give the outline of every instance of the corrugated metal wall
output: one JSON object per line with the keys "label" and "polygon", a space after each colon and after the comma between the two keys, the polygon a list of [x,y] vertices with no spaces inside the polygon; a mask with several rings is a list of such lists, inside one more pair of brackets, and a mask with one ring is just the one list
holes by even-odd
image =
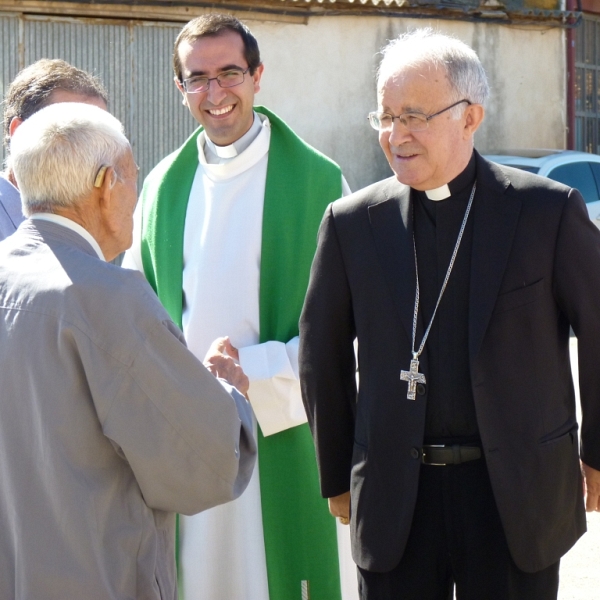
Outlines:
{"label": "corrugated metal wall", "polygon": [[181,102],[181,97],[174,84],[171,63],[172,46],[182,25],[119,20],[58,18],[0,14],[0,78],[3,94],[18,71],[22,68],[41,58],[60,58],[101,78],[109,93],[109,111],[123,122],[140,169],[140,181],[159,160],[178,147],[195,128],[195,122]]}
{"label": "corrugated metal wall", "polygon": [[[20,22],[17,17],[3,14],[0,14],[0,82],[3,91],[6,91],[7,87],[18,72],[19,68],[18,53],[19,55],[19,42]],[[2,163],[5,158],[4,151],[4,147],[2,144]],[[4,126],[3,128],[2,138],[4,139]]]}

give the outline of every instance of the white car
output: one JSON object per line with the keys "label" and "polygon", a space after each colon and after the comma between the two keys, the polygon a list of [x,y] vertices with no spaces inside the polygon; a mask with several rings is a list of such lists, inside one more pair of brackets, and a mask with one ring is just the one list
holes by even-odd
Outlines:
{"label": "white car", "polygon": [[522,169],[560,182],[578,189],[584,198],[591,219],[600,229],[600,155],[574,151],[546,150],[518,150],[505,152],[498,154],[485,156],[488,160],[505,165]]}

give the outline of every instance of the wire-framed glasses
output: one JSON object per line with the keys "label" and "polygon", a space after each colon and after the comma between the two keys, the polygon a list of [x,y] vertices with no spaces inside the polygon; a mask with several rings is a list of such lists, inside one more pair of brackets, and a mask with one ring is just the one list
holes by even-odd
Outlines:
{"label": "wire-framed glasses", "polygon": [[205,92],[209,89],[211,81],[217,81],[217,82],[221,88],[229,88],[237,86],[244,82],[244,77],[250,67],[249,67],[244,70],[233,69],[221,73],[216,77],[210,78],[203,76],[194,76],[186,79],[181,82],[186,93],[200,93]]}
{"label": "wire-framed glasses", "polygon": [[462,99],[443,109],[433,114],[429,115],[417,112],[409,112],[394,116],[386,112],[379,112],[377,111],[368,113],[368,119],[371,126],[378,131],[388,131],[392,129],[394,120],[398,119],[400,123],[410,131],[413,132],[423,131],[427,129],[430,120],[462,103],[466,102],[469,106],[473,103],[466,99]]}

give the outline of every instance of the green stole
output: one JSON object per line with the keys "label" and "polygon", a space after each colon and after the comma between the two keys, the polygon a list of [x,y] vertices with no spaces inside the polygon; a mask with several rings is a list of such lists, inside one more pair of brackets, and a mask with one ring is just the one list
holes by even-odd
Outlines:
{"label": "green stole", "polygon": [[[310,268],[315,250],[318,227],[327,204],[342,196],[341,171],[336,164],[300,139],[283,121],[263,107],[255,107],[256,111],[268,117],[271,124],[271,133],[264,202],[260,282],[260,343],[272,340],[286,342],[298,334],[298,321],[307,288]],[[335,521],[328,512],[327,502],[320,496],[314,447],[309,428],[306,424],[266,437],[258,433],[261,497],[270,600],[300,600],[307,581],[311,600],[341,600]],[[175,152],[164,159],[146,179],[142,193],[142,259],[146,277],[176,324],[182,325],[182,286],[184,225],[188,201],[198,162],[197,138],[201,127]]]}

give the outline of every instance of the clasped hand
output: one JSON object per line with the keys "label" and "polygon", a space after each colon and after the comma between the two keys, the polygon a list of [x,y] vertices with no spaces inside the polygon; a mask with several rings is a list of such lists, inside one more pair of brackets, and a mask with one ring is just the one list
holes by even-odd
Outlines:
{"label": "clasped hand", "polygon": [[329,498],[328,501],[330,513],[335,517],[347,520],[350,516],[350,492],[348,491],[338,496]]}
{"label": "clasped hand", "polygon": [[249,387],[249,380],[239,364],[239,354],[237,349],[231,343],[229,337],[222,337],[216,339],[211,345],[203,361],[204,366],[216,377],[222,378],[234,387],[246,397]]}

